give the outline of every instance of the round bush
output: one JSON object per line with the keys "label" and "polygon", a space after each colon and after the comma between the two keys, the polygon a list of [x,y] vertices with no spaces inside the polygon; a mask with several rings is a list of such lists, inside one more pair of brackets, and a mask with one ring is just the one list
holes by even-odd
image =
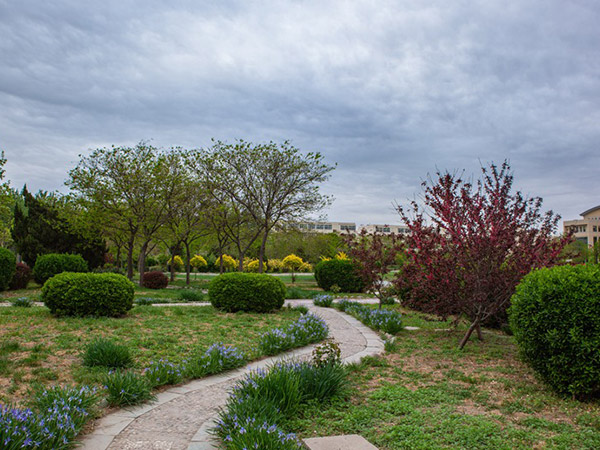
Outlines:
{"label": "round bush", "polygon": [[560,266],[533,271],[523,278],[511,300],[512,304],[509,310],[510,325],[523,357],[541,377],[546,382],[558,392],[578,397],[597,396],[600,391],[600,268],[595,265],[580,265],[578,266]]}
{"label": "round bush", "polygon": [[349,293],[356,292],[362,292],[364,288],[364,284],[361,279],[357,274],[355,265],[352,261],[345,259],[332,259],[322,261],[317,264],[314,269],[314,275],[317,282],[318,286],[327,291],[331,290],[331,286],[338,285],[341,291]]}
{"label": "round bush", "polygon": [[42,288],[41,299],[54,315],[61,316],[108,316],[115,317],[123,315],[132,308],[134,295],[134,284],[124,276],[118,274],[72,273],[61,273],[48,280]]}
{"label": "round bush", "polygon": [[36,283],[43,284],[50,278],[63,272],[75,272],[79,273],[84,272],[88,272],[88,265],[81,255],[73,254],[45,254],[37,257],[33,270],[33,276]]}
{"label": "round bush", "polygon": [[16,259],[13,253],[9,250],[4,248],[0,248],[0,291],[6,290],[8,288],[16,269]]}
{"label": "round bush", "polygon": [[161,271],[152,271],[144,273],[143,278],[142,285],[147,288],[152,289],[162,289],[167,287],[169,282],[169,278]]}
{"label": "round bush", "polygon": [[210,284],[208,293],[211,304],[216,308],[229,312],[241,311],[262,312],[269,312],[275,309],[280,309],[283,305],[286,293],[286,288],[282,281],[272,276],[264,274],[244,273],[230,273],[217,276]]}
{"label": "round bush", "polygon": [[15,272],[10,282],[9,287],[12,290],[25,289],[32,277],[32,272],[30,268],[27,264],[23,263],[17,263]]}

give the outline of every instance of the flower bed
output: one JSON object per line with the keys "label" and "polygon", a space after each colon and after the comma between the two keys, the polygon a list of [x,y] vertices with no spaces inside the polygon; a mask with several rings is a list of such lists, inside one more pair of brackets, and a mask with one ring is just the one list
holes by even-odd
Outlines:
{"label": "flower bed", "polygon": [[352,315],[371,328],[391,334],[396,334],[403,328],[401,318],[401,314],[395,311],[386,309],[373,309],[365,305],[347,300],[340,300],[337,304],[333,305],[337,308]]}

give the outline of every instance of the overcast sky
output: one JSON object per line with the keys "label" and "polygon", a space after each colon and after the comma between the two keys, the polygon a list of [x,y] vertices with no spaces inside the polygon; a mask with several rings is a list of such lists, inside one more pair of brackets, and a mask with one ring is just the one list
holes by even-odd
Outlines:
{"label": "overcast sky", "polygon": [[568,220],[600,202],[600,3],[596,0],[563,0],[247,1],[58,1],[0,0],[0,147],[8,157],[7,176],[14,187],[65,191],[63,184],[69,169],[90,149],[111,145],[133,145],[143,139],[161,147],[181,146],[190,148],[208,146],[211,137],[232,142],[236,137],[255,142],[289,140],[301,150],[323,152],[328,162],[339,164],[323,190],[337,198],[327,213],[330,220],[364,223],[398,223],[392,202],[404,203],[420,192],[420,181],[438,169],[477,171],[481,164],[511,160],[517,187],[530,196],[543,196],[545,209],[553,209]]}

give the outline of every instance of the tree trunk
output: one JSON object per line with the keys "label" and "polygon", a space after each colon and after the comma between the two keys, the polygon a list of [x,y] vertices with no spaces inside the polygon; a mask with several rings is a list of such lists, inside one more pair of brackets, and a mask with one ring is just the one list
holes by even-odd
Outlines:
{"label": "tree trunk", "polygon": [[266,227],[265,230],[261,243],[259,254],[259,270],[258,268],[259,273],[263,273],[264,265],[264,257],[267,239],[268,237],[268,230]]}
{"label": "tree trunk", "polygon": [[190,262],[191,259],[190,246],[188,242],[185,242],[186,254],[186,285],[189,286],[190,284],[190,273],[191,269]]}
{"label": "tree trunk", "polygon": [[169,250],[171,254],[170,273],[170,280],[172,283],[175,279],[175,259],[174,261],[175,255],[175,247],[170,247]]}
{"label": "tree trunk", "polygon": [[459,349],[462,350],[468,341],[471,335],[480,325],[480,320],[478,316],[471,325],[464,336],[459,345]]}
{"label": "tree trunk", "polygon": [[481,326],[480,322],[478,322],[476,328],[477,335],[479,340],[482,341],[483,341],[483,337],[482,333]]}
{"label": "tree trunk", "polygon": [[121,245],[116,245],[117,252],[116,253],[116,263],[115,265],[117,269],[121,269],[122,264],[121,263]]}
{"label": "tree trunk", "polygon": [[238,271],[240,272],[244,272],[243,261],[245,253],[241,251],[238,251]]}
{"label": "tree trunk", "polygon": [[138,259],[139,282],[139,286],[143,286],[143,277],[145,270],[145,264],[146,254],[148,246],[148,242],[144,242],[142,246],[141,245],[140,253]]}
{"label": "tree trunk", "polygon": [[133,264],[133,256],[134,244],[133,240],[130,240],[127,247],[127,275],[128,279],[132,280],[133,278],[134,273]]}

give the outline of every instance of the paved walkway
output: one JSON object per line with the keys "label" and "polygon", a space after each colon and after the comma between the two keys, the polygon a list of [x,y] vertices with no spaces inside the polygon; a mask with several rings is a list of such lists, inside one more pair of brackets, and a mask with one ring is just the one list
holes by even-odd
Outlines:
{"label": "paved walkway", "polygon": [[[279,360],[290,358],[309,358],[314,345],[252,363],[242,368],[222,374],[193,381],[187,384],[169,389],[159,394],[156,402],[139,407],[123,409],[99,419],[96,423],[94,431],[82,439],[82,449],[87,450],[117,449],[122,450],[202,450],[215,448],[217,445],[208,431],[212,426],[219,408],[225,405],[230,390],[236,381],[251,371],[270,365]],[[324,319],[329,326],[330,334],[340,345],[343,360],[347,363],[357,362],[365,356],[380,354],[384,349],[383,342],[376,333],[352,317],[331,308],[316,308],[311,301],[296,300],[289,302],[295,305],[304,305]]]}

